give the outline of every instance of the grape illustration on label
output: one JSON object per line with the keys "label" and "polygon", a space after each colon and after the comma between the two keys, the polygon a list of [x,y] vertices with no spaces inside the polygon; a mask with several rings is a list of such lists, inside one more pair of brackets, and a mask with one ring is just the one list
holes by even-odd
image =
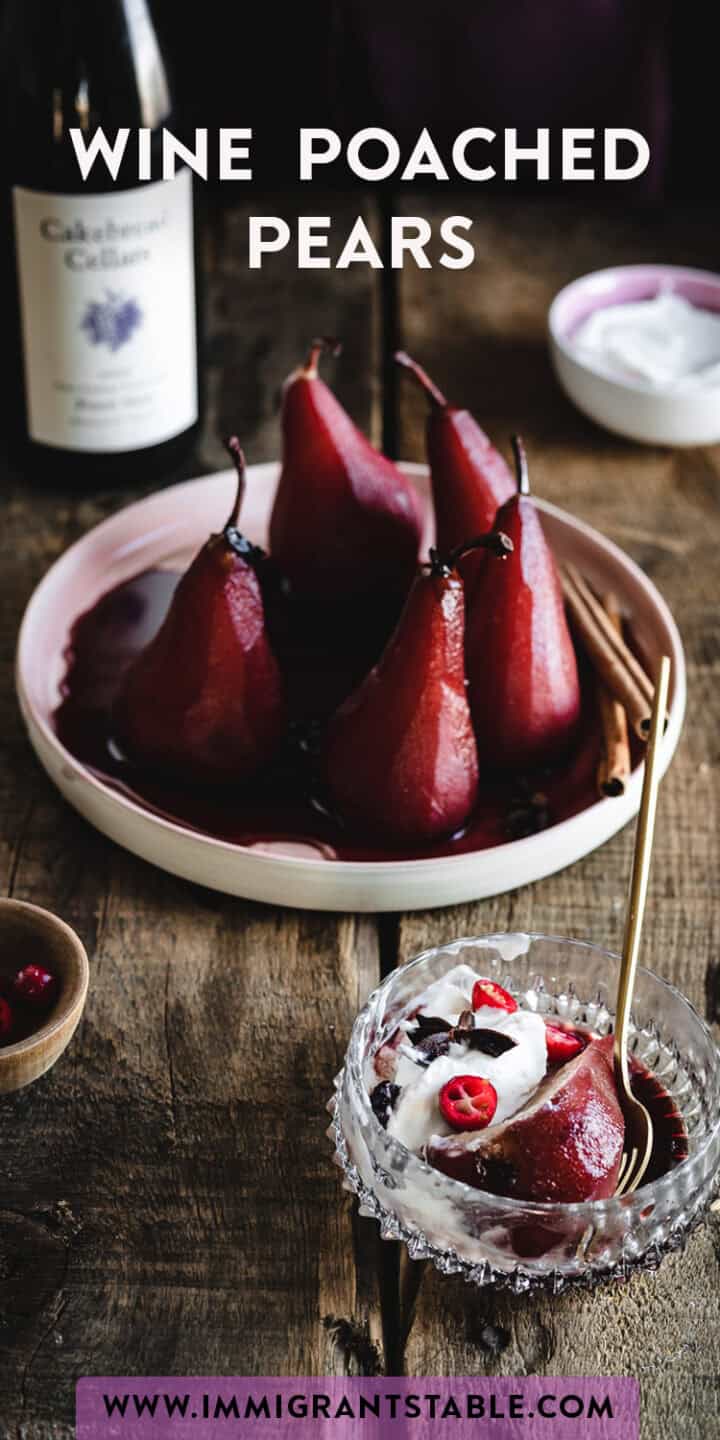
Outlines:
{"label": "grape illustration on label", "polygon": [[142,324],[143,313],[136,299],[108,290],[104,301],[90,301],[81,322],[81,327],[85,332],[90,343],[97,345],[105,344],[114,353],[131,339],[137,328]]}

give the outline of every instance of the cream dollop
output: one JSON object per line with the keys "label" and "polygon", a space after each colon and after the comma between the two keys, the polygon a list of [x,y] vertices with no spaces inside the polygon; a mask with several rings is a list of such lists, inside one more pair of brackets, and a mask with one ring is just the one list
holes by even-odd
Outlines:
{"label": "cream dollop", "polygon": [[[545,1026],[540,1015],[520,1009],[510,1013],[495,1007],[483,1006],[474,1012],[474,1028],[492,1029],[506,1035],[515,1042],[512,1048],[497,1056],[491,1056],[460,1043],[450,1045],[449,1051],[430,1062],[408,1042],[400,1044],[394,1082],[401,1087],[395,1107],[388,1119],[387,1132],[412,1151],[419,1152],[433,1135],[446,1135],[452,1132],[439,1110],[439,1094],[445,1084],[457,1075],[478,1075],[489,1080],[496,1090],[498,1101],[493,1123],[499,1123],[516,1113],[528,1100],[545,1074],[547,1064]],[[429,987],[419,999],[419,1013],[440,1017],[454,1025],[470,1005],[473,987],[480,976],[468,966],[460,965]],[[412,1032],[413,1021],[402,1024]]]}
{"label": "cream dollop", "polygon": [[571,343],[579,358],[593,362],[613,377],[648,384],[659,390],[673,392],[720,386],[720,314],[694,306],[685,297],[669,292],[662,292],[652,299],[611,305],[593,310],[572,334]]}

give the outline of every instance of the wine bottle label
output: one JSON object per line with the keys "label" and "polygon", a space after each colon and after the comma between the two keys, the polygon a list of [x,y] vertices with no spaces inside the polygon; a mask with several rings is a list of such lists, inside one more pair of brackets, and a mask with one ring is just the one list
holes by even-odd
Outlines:
{"label": "wine bottle label", "polygon": [[192,174],[184,168],[172,179],[102,195],[62,196],[16,187],[13,192],[29,435],[33,440],[69,450],[100,452],[138,450],[167,440],[191,427],[198,414],[192,194]]}

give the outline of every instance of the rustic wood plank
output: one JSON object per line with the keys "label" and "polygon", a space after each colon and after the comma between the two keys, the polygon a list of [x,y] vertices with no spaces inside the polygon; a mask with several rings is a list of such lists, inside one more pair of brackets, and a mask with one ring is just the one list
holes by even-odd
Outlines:
{"label": "rustic wood plank", "polygon": [[[378,937],[373,919],[292,913],[225,899],[155,871],[97,835],[59,799],[29,752],[12,693],[12,662],[19,615],[37,579],[73,538],[139,492],[133,485],[90,498],[36,489],[5,473],[0,538],[0,889],[56,909],[75,925],[89,947],[92,975],[86,1019],[69,1051],[50,1075],[0,1106],[0,1438],[65,1440],[73,1434],[73,1382],[84,1373],[365,1373],[381,1364],[376,1231],[355,1217],[332,1164],[324,1110],[355,1013],[379,975]],[[209,397],[202,457],[208,466],[225,463],[218,436],[237,427],[253,461],[278,454],[279,385],[317,330],[347,335],[351,343],[336,371],[337,388],[359,422],[377,431],[375,279],[361,269],[316,283],[296,271],[294,255],[266,272],[247,272],[244,249],[246,211],[237,210],[216,225],[207,299]]]}
{"label": "rustic wood plank", "polygon": [[[506,448],[510,431],[520,428],[528,444],[536,492],[571,510],[616,540],[643,566],[666,596],[681,627],[688,659],[690,700],[684,737],[662,792],[644,950],[652,967],[679,985],[712,1023],[719,1019],[720,874],[717,829],[720,793],[717,593],[720,483],[720,450],[679,451],[635,446],[605,434],[580,417],[558,391],[547,356],[544,322],[551,297],[571,277],[607,264],[654,259],[713,266],[714,229],[708,216],[644,217],[590,213],[563,205],[463,201],[461,208],[475,220],[476,265],[466,272],[404,270],[399,294],[400,341],[428,367],[455,404],[469,404],[494,439]],[[588,1296],[513,1301],[472,1292],[464,1285],[426,1274],[404,1360],[409,1373],[628,1373],[642,1378],[644,1401],[643,1440],[679,1435],[710,1436],[716,1423],[707,1378],[717,1373],[720,1359],[720,1228],[715,1217],[691,1242],[685,1255],[668,1261],[658,1274]],[[402,959],[453,936],[516,928],[546,931],[620,945],[633,834],[631,827],[598,852],[556,877],[487,902],[402,918],[398,947]],[[400,386],[400,453],[407,458],[422,458],[423,404],[411,386]],[[411,206],[432,220],[448,207],[435,199]]]}

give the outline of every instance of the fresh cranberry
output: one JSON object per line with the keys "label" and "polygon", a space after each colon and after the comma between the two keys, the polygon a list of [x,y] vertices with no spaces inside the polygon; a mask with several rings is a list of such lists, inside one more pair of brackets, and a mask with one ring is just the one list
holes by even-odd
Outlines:
{"label": "fresh cranberry", "polygon": [[500,1009],[512,1014],[518,1008],[516,1000],[499,984],[488,979],[482,979],[475,982],[472,994],[472,1006],[475,1011],[484,1006]]}
{"label": "fresh cranberry", "polygon": [[54,1001],[57,990],[57,982],[55,976],[41,966],[34,964],[30,964],[19,971],[15,978],[14,989],[16,996],[26,1004],[37,1010],[47,1010]]}
{"label": "fresh cranberry", "polygon": [[12,1030],[13,1024],[13,1016],[11,1008],[6,999],[0,996],[0,1044],[4,1043],[8,1038]]}
{"label": "fresh cranberry", "polygon": [[465,1131],[484,1129],[492,1119],[497,1107],[497,1094],[493,1086],[487,1079],[473,1075],[456,1076],[443,1086],[439,1096],[439,1106],[444,1117],[454,1130]]}
{"label": "fresh cranberry", "polygon": [[546,1035],[547,1057],[550,1064],[562,1063],[576,1057],[585,1047],[585,1043],[581,1036],[575,1031],[564,1029],[546,1022]]}

